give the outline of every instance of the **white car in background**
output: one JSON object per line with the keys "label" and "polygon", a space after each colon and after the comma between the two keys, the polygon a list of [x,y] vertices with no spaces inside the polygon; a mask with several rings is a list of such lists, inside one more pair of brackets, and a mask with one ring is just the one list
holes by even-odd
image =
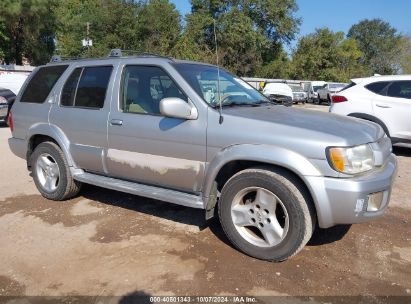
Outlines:
{"label": "white car in background", "polygon": [[323,87],[326,83],[325,81],[310,81],[308,87],[308,101],[313,102],[317,101],[318,97],[318,95],[317,91]]}
{"label": "white car in background", "polygon": [[281,104],[285,106],[291,106],[293,103],[293,93],[291,88],[285,83],[267,83],[264,88],[263,90],[263,94],[272,101],[277,104]]}
{"label": "white car in background", "polygon": [[24,83],[28,76],[29,76],[30,72],[24,72],[4,71],[0,71],[0,87],[8,89],[14,93],[17,96],[19,92]]}
{"label": "white car in background", "polygon": [[393,143],[411,143],[411,75],[398,75],[394,76],[375,76],[367,78],[353,79],[351,84],[337,94],[332,96],[332,104],[330,108],[330,112],[372,121],[380,125],[391,139]]}
{"label": "white car in background", "polygon": [[328,105],[332,104],[331,103],[331,96],[345,88],[348,84],[346,83],[326,83],[323,87],[317,90],[317,98],[316,102],[317,104],[321,104],[323,102],[327,102]]}
{"label": "white car in background", "polygon": [[297,104],[300,102],[302,103],[306,103],[307,101],[307,92],[306,92],[301,84],[294,84],[288,83],[288,85],[292,90],[293,98],[293,102]]}

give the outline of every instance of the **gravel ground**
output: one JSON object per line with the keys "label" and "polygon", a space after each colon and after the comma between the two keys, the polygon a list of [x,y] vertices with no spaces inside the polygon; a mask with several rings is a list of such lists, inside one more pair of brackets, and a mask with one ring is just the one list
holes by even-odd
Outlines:
{"label": "gravel ground", "polygon": [[[231,247],[216,220],[205,222],[203,212],[87,185],[77,198],[61,203],[46,200],[39,195],[25,167],[25,162],[11,154],[6,143],[10,133],[9,128],[1,127],[0,135],[0,296],[47,296],[88,295],[93,297],[143,295],[188,295],[295,296],[369,296],[405,296],[397,299],[398,303],[411,303],[411,293],[411,148],[394,148],[400,164],[389,210],[384,217],[372,222],[352,226],[348,231],[345,226],[317,231],[310,243],[298,255],[286,262],[272,263],[256,260],[242,254]],[[326,106],[304,105],[304,107],[328,111]]]}

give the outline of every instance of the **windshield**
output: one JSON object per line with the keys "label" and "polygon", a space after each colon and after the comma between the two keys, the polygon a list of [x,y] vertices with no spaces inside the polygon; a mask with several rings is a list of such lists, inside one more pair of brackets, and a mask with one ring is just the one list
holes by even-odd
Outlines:
{"label": "windshield", "polygon": [[334,89],[343,88],[347,85],[345,84],[331,84],[329,85],[330,89]]}
{"label": "windshield", "polygon": [[313,89],[314,92],[316,92],[324,86],[314,86]]}
{"label": "windshield", "polygon": [[299,85],[289,85],[291,88],[293,92],[302,92],[305,90]]}
{"label": "windshield", "polygon": [[267,98],[243,80],[229,73],[222,69],[220,69],[220,82],[218,85],[218,70],[216,67],[207,65],[191,63],[175,63],[174,66],[181,75],[202,98],[211,106],[216,107],[219,103],[219,97],[221,100],[223,105],[230,105],[234,104],[238,105],[242,104],[247,105],[256,105],[265,102],[270,102]]}

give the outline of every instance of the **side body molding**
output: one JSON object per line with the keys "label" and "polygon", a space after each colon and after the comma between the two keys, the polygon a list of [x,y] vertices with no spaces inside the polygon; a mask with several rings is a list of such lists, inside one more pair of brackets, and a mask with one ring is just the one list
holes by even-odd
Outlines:
{"label": "side body molding", "polygon": [[63,152],[70,167],[75,166],[75,164],[70,153],[70,143],[68,139],[62,130],[56,126],[51,124],[45,123],[37,123],[33,125],[28,131],[26,140],[29,145],[31,137],[37,135],[41,135],[48,136],[54,139],[58,144],[61,148]]}
{"label": "side body molding", "polygon": [[206,176],[203,189],[204,189],[203,196],[205,202],[209,201],[209,198],[212,193],[213,184],[221,168],[226,164],[232,161],[240,160],[260,162],[280,166],[286,168],[293,172],[306,182],[304,176],[321,176],[320,172],[308,159],[297,153],[287,149],[280,147],[268,145],[250,144],[240,144],[227,147],[218,152],[208,165]]}

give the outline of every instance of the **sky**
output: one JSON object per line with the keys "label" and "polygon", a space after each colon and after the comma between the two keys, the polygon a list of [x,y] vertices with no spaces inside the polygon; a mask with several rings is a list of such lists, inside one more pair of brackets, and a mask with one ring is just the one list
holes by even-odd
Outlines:
{"label": "sky", "polygon": [[[297,37],[312,33],[316,28],[327,27],[334,31],[342,31],[347,33],[350,27],[361,20],[366,19],[380,18],[388,22],[402,34],[411,34],[411,0],[297,0],[299,9],[295,16],[302,18],[302,23],[300,27],[300,32]],[[190,0],[172,0],[182,15],[189,13],[191,9]]]}

